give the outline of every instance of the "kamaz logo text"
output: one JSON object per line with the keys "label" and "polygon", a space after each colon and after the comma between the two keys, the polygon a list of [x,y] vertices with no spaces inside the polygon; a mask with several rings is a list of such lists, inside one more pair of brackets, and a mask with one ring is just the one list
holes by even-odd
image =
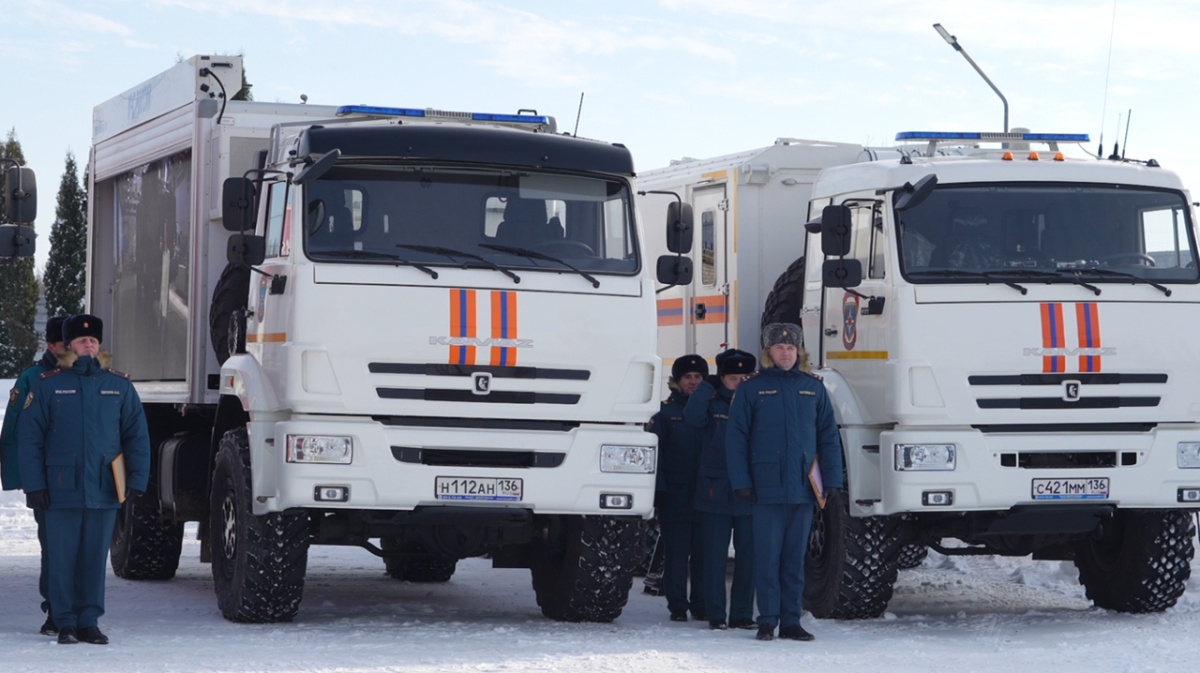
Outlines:
{"label": "kamaz logo text", "polygon": [[1023,348],[1023,356],[1049,357],[1062,356],[1115,356],[1118,348],[1114,347],[1093,348],[1077,347],[1075,348]]}
{"label": "kamaz logo text", "polygon": [[429,345],[464,346],[519,348],[533,348],[533,339],[480,338],[472,337],[446,337],[430,336]]}

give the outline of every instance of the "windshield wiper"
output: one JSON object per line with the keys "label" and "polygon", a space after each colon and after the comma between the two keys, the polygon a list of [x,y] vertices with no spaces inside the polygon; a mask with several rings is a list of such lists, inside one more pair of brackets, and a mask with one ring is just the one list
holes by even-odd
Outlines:
{"label": "windshield wiper", "polygon": [[1172,290],[1160,284],[1146,278],[1126,272],[1100,268],[1082,268],[1074,270],[1077,276],[1084,273],[1092,273],[1114,277],[1129,279],[1135,283],[1148,284],[1163,292],[1165,296],[1170,297],[1172,293]]}
{"label": "windshield wiper", "polygon": [[482,243],[478,246],[485,248],[495,250],[509,254],[535,259],[553,262],[560,264],[580,275],[592,283],[594,288],[598,288],[601,284],[595,277],[563,260],[555,257],[531,250],[523,248],[492,244]]}
{"label": "windshield wiper", "polygon": [[[1005,275],[1028,278],[1041,278],[1066,280],[1092,291],[1098,297],[1101,293],[1101,289],[1084,281],[1079,276],[1078,269],[1059,269],[1055,271],[1038,270],[1037,269],[1016,268],[1012,269],[983,272],[988,275]],[[1074,272],[1072,279],[1064,276],[1064,272]]]}
{"label": "windshield wiper", "polygon": [[[515,273],[496,264],[480,256],[444,247],[407,244],[397,244],[396,247],[406,249],[434,254],[439,254],[450,258],[461,257],[477,260],[481,262],[488,268],[500,272],[513,279],[514,283],[520,283],[520,278]],[[463,263],[461,268],[465,269],[470,268],[469,263]]]}
{"label": "windshield wiper", "polygon": [[993,277],[994,272],[966,271],[954,269],[942,269],[936,270],[913,271],[909,272],[909,276],[952,277],[972,278],[983,279],[989,283],[993,280],[997,280],[1002,283],[1017,290],[1023,295],[1027,294],[1028,290],[1015,282]]}
{"label": "windshield wiper", "polygon": [[428,274],[434,279],[438,278],[437,272],[419,263],[412,262],[397,255],[372,251],[352,250],[336,250],[332,251],[322,251],[313,253],[314,257],[327,256],[354,259],[373,259],[388,260],[396,263],[397,266],[402,265],[410,266],[420,270]]}

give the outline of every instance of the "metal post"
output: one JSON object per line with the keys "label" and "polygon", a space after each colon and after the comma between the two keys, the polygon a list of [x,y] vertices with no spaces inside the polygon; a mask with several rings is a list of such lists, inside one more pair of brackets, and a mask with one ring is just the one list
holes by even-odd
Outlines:
{"label": "metal post", "polygon": [[952,35],[939,23],[934,23],[933,27],[943,38],[943,39],[962,55],[1000,98],[1004,107],[1004,132],[1008,131],[1009,125],[1008,103],[1005,97],[996,86],[979,67],[971,57],[965,51],[958,42],[956,37]]}

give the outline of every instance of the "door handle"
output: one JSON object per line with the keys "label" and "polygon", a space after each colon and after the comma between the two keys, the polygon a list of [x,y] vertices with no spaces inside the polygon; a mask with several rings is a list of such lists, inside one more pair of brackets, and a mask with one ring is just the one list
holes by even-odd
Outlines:
{"label": "door handle", "polygon": [[839,331],[836,327],[828,327],[824,331],[825,336],[832,337],[838,335]]}
{"label": "door handle", "polygon": [[699,321],[705,319],[706,315],[706,307],[704,303],[699,303],[695,305],[694,312],[695,320]]}

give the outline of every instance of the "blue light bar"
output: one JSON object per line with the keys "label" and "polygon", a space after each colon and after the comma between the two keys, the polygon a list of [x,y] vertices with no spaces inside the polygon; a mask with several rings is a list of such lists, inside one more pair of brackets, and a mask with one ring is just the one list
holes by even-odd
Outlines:
{"label": "blue light bar", "polygon": [[336,116],[344,116],[354,114],[361,114],[377,116],[412,117],[435,119],[455,119],[482,122],[517,123],[539,124],[546,125],[551,124],[548,116],[516,114],[471,113],[435,110],[431,109],[422,110],[418,109],[385,107],[361,105],[348,105],[337,108]]}
{"label": "blue light bar", "polygon": [[975,132],[914,132],[900,132],[895,137],[896,141],[906,140],[975,140],[987,142],[1087,142],[1091,139],[1088,134],[1059,133]]}
{"label": "blue light bar", "polygon": [[476,121],[485,121],[508,122],[549,124],[549,118],[545,116],[529,115],[493,114],[489,113],[472,113],[472,119]]}
{"label": "blue light bar", "polygon": [[351,114],[363,114],[392,116],[425,117],[425,110],[416,109],[385,107],[361,105],[349,105],[337,107],[336,116],[343,116]]}

